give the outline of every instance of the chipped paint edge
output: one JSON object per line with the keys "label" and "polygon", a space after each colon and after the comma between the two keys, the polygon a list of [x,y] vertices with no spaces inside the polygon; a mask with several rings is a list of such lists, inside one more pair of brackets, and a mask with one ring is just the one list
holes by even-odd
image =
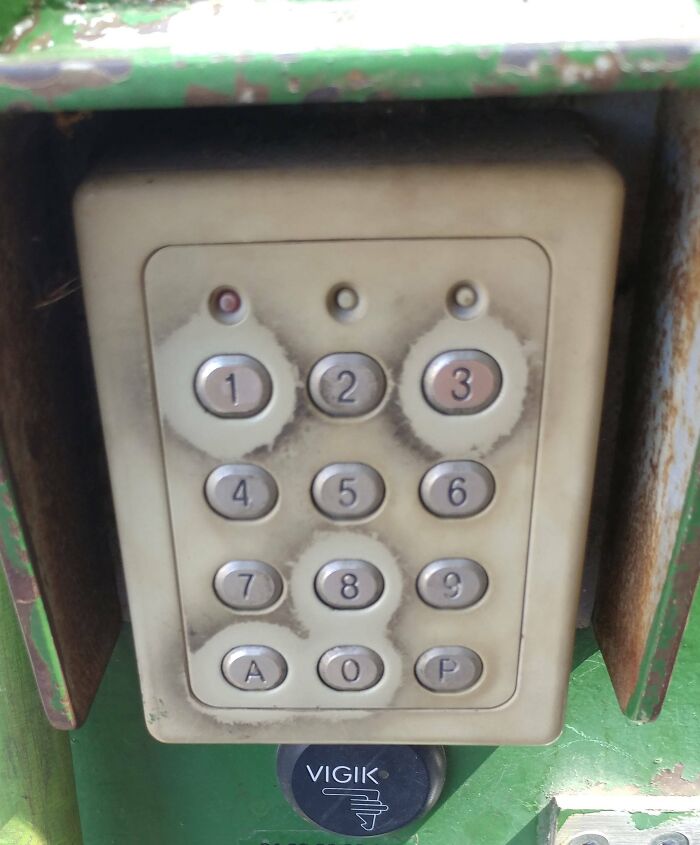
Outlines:
{"label": "chipped paint edge", "polygon": [[13,601],[46,715],[52,726],[62,730],[77,728],[76,714],[72,706],[67,682],[53,636],[49,617],[41,593],[40,586],[17,505],[17,499],[10,477],[9,466],[3,449],[0,443],[0,562],[4,570],[10,594]]}

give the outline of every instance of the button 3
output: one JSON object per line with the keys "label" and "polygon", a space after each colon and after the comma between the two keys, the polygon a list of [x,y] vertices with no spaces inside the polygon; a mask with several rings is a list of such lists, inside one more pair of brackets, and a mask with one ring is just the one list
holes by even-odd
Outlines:
{"label": "button 3", "polygon": [[430,405],[442,414],[473,414],[483,410],[494,402],[499,394],[502,383],[502,374],[499,366],[491,356],[478,350],[455,350],[441,353],[430,362],[423,375],[423,392]]}

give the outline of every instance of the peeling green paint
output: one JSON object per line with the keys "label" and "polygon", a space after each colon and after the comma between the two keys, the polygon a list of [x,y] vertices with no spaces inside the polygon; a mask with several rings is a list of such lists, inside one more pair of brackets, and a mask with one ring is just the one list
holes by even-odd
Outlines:
{"label": "peeling green paint", "polygon": [[666,813],[661,812],[652,814],[648,813],[637,812],[631,814],[632,821],[636,829],[641,831],[654,829],[667,823],[681,822],[685,817],[685,814],[672,812]]}
{"label": "peeling green paint", "polygon": [[668,661],[673,659],[677,643],[683,632],[683,619],[676,606],[678,592],[686,588],[686,575],[695,573],[700,552],[700,445],[695,456],[690,483],[687,490],[680,524],[666,578],[656,610],[635,690],[626,709],[626,713],[630,718],[640,721],[649,721],[657,716],[662,702],[669,671]]}
{"label": "peeling green paint", "polygon": [[[350,0],[219,4],[211,1],[142,3],[43,4],[0,49],[0,108],[57,110],[243,104],[253,102],[290,103],[325,100],[416,99],[602,91],[692,87],[700,82],[700,57],[693,31],[700,32],[700,17],[687,0],[669,0],[683,10],[686,26],[670,32],[666,22],[675,18],[668,9],[655,6],[658,24],[650,17],[644,38],[637,21],[628,40],[603,22],[600,38],[566,38],[553,27],[549,35],[545,15],[540,40],[534,40],[531,29],[487,27],[483,23],[496,20],[497,8],[485,3],[447,5],[433,12],[429,4],[403,5],[400,12],[388,2],[369,4]],[[568,16],[585,24],[590,13],[584,2]],[[637,4],[637,18],[651,15]],[[535,3],[529,16],[538,15]],[[524,6],[513,3],[513,12]]]}
{"label": "peeling green paint", "polygon": [[41,692],[48,720],[56,727],[67,729],[75,726],[76,720],[59,655],[35,570],[29,551],[16,500],[5,455],[0,444],[0,565],[4,571],[28,651],[31,656],[37,683]]}
{"label": "peeling green paint", "polygon": [[13,607],[4,579],[0,576],[0,845],[79,845],[81,838],[68,738],[65,733],[54,731],[45,720]]}

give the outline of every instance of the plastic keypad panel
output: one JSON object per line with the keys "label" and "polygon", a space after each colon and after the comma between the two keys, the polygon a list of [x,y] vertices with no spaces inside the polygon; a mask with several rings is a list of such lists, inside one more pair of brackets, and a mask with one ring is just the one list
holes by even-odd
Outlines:
{"label": "plastic keypad panel", "polygon": [[[531,239],[515,238],[449,238],[167,246],[155,252],[145,266],[145,295],[177,578],[185,634],[189,685],[200,702],[218,708],[339,710],[496,708],[512,698],[517,684],[550,295],[550,263],[544,250]],[[215,319],[210,304],[211,291],[230,286],[242,297],[244,318],[228,323]],[[355,387],[336,353],[350,353],[369,380],[359,385],[360,413],[335,414]],[[465,312],[447,307],[451,291],[464,280],[476,282],[477,302]],[[357,295],[346,320],[328,302],[339,283]],[[239,465],[265,470],[244,486],[220,469]],[[226,412],[227,390],[236,391],[236,375],[244,394],[241,414]],[[343,581],[334,574],[338,561],[349,561],[357,574]],[[280,682],[266,686],[258,676],[266,664]],[[344,513],[358,496],[369,503],[364,510]],[[357,609],[350,603],[356,583],[363,589]],[[470,361],[481,379],[472,392]],[[216,357],[225,369],[200,368]],[[251,585],[251,610],[245,610],[245,589]],[[371,469],[358,481],[356,464]]]}

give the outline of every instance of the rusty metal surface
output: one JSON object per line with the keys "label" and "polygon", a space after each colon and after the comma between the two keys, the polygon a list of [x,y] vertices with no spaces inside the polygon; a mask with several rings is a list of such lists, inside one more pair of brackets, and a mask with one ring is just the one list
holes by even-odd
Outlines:
{"label": "rusty metal surface", "polygon": [[388,99],[418,99],[691,87],[700,84],[700,17],[695,0],[668,0],[663,4],[594,0],[563,4],[557,0],[499,0],[466,4],[446,0],[397,4],[392,0],[241,0],[235,3],[218,0],[172,0],[168,2],[51,2],[32,5],[14,0],[0,12],[0,109],[55,110],[164,106],[168,107]]}
{"label": "rusty metal surface", "polygon": [[622,459],[609,553],[604,561],[596,622],[598,636],[623,709],[632,718],[643,721],[655,718],[662,705],[700,571],[700,472],[698,448],[700,433],[700,98],[692,93],[670,96],[662,109],[662,127],[646,234],[647,275],[639,296],[622,436],[626,456]]}

